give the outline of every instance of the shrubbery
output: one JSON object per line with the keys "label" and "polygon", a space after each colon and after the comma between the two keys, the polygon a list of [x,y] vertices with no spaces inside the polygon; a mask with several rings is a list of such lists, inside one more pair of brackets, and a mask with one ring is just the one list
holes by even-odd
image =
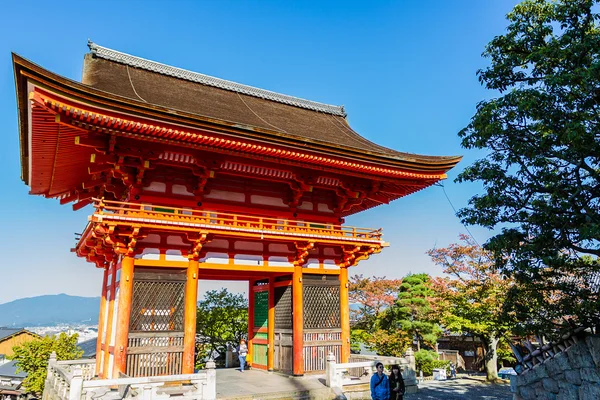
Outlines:
{"label": "shrubbery", "polygon": [[415,353],[416,367],[417,371],[423,371],[423,376],[431,376],[433,373],[433,369],[442,368],[446,369],[447,374],[449,374],[449,361],[439,360],[439,356],[436,352],[427,350],[421,350]]}

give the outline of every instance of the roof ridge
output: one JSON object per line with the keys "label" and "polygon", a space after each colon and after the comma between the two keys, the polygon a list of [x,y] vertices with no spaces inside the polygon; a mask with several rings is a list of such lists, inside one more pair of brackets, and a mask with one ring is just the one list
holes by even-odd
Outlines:
{"label": "roof ridge", "polygon": [[346,117],[346,113],[343,106],[330,105],[283,94],[238,83],[187,70],[135,56],[100,46],[88,39],[88,46],[92,54],[96,57],[161,74],[206,85],[247,95],[277,102],[302,108],[339,116]]}

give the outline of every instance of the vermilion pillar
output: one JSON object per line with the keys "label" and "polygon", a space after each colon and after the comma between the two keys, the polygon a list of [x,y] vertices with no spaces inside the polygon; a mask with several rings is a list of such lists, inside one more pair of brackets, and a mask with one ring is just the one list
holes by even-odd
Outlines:
{"label": "vermilion pillar", "polygon": [[249,280],[248,301],[248,338],[247,343],[248,351],[246,359],[246,363],[250,366],[252,366],[253,354],[253,346],[252,346],[254,334],[254,286],[255,280]]}
{"label": "vermilion pillar", "polygon": [[190,374],[194,373],[195,361],[195,343],[196,327],[197,305],[198,275],[198,270],[199,262],[196,260],[189,260],[187,271],[187,276],[185,294],[184,332],[184,345],[182,374]]}
{"label": "vermilion pillar", "polygon": [[102,345],[102,338],[104,330],[104,322],[107,314],[106,310],[107,300],[107,281],[110,270],[110,264],[104,268],[103,281],[102,285],[100,307],[98,325],[98,334],[96,352],[96,374],[100,373],[102,369],[101,363]]}
{"label": "vermilion pillar", "polygon": [[116,329],[116,335],[114,349],[114,354],[115,360],[113,373],[114,377],[126,372],[128,338],[132,300],[133,289],[134,259],[132,256],[124,256],[121,265],[121,271],[119,288],[118,311]]}
{"label": "vermilion pillar", "polygon": [[274,345],[275,333],[274,329],[275,319],[275,294],[274,290],[275,286],[275,278],[269,278],[268,297],[268,342],[267,365],[267,369],[271,372],[274,368]]}
{"label": "vermilion pillar", "polygon": [[302,275],[302,265],[295,265],[293,275],[293,283],[292,287],[293,301],[293,375],[304,375],[303,344],[303,298]]}
{"label": "vermilion pillar", "polygon": [[113,335],[114,326],[113,321],[114,320],[115,304],[116,277],[117,267],[117,261],[113,261],[110,273],[110,286],[108,296],[108,314],[106,328],[106,332],[104,340],[104,360],[101,378],[108,379],[112,378],[112,371],[109,370],[110,363],[111,343],[111,339]]}
{"label": "vermilion pillar", "polygon": [[339,278],[340,284],[340,311],[341,333],[342,348],[341,349],[341,362],[345,363],[349,362],[350,352],[350,328],[349,309],[348,286],[348,267],[341,267]]}

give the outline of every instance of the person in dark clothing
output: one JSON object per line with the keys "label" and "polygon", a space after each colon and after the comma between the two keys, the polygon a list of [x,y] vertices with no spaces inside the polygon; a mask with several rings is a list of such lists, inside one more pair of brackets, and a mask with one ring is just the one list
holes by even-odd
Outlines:
{"label": "person in dark clothing", "polygon": [[393,365],[391,369],[391,373],[389,377],[390,393],[391,393],[390,400],[402,400],[405,392],[405,385],[401,373],[399,365]]}

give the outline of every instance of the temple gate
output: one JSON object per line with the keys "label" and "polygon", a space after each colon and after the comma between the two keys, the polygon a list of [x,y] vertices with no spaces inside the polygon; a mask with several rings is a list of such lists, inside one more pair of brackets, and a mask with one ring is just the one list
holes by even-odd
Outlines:
{"label": "temple gate", "polygon": [[197,293],[198,279],[248,281],[249,289],[248,359],[254,368],[281,371],[296,375],[325,370],[325,355],[331,350],[339,363],[348,361],[350,338],[348,295],[348,269],[387,246],[380,229],[344,226],[345,217],[408,195],[440,181],[461,157],[436,157],[402,153],[371,143],[350,128],[343,108],[283,95],[156,63],[89,43],[91,52],[85,56],[83,83],[71,81],[13,55],[20,120],[22,178],[32,193],[72,204],[75,210],[90,205],[94,208],[73,252],[104,270],[100,313],[96,371],[100,377],[147,376],[194,372]]}

